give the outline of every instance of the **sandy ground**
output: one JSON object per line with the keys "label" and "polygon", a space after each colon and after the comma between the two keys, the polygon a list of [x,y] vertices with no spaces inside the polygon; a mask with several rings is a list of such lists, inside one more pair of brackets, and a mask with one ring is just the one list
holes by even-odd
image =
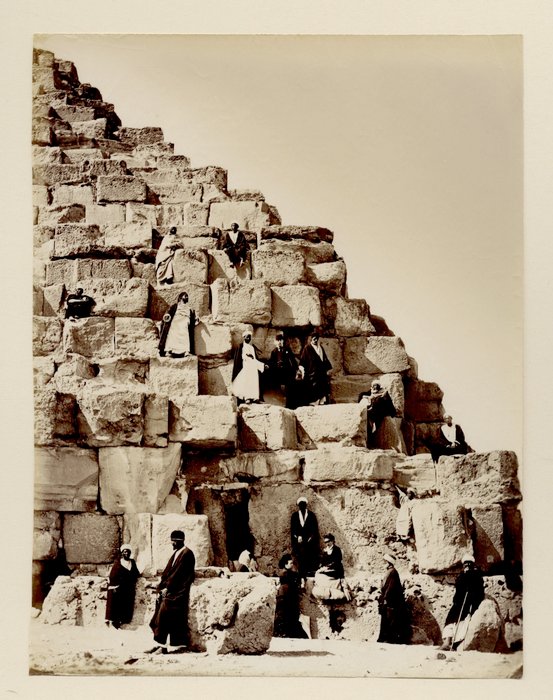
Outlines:
{"label": "sandy ground", "polygon": [[335,640],[297,640],[273,639],[268,652],[258,656],[232,655],[211,655],[207,653],[190,653],[173,656],[153,656],[143,653],[153,645],[150,629],[118,630],[105,628],[43,625],[37,620],[32,620],[30,634],[30,674],[52,675],[203,676],[284,676],[420,678],[519,678],[522,673],[522,652],[504,655],[475,652],[440,652],[436,647],[420,646],[399,646],[367,642],[363,643]]}

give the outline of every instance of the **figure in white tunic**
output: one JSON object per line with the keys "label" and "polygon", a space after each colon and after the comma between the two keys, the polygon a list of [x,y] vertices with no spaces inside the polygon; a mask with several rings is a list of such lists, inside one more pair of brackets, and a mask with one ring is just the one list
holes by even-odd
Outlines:
{"label": "figure in white tunic", "polygon": [[260,374],[265,370],[265,364],[257,359],[257,353],[256,349],[251,342],[252,338],[251,332],[245,331],[243,335],[244,340],[237,349],[235,353],[232,377],[232,393],[238,400],[246,403],[259,402],[260,398]]}

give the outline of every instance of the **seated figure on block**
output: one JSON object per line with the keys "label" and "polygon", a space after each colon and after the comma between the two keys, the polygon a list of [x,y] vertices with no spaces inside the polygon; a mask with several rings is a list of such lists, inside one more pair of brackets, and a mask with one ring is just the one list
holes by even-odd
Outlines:
{"label": "seated figure on block", "polygon": [[430,449],[433,461],[438,462],[440,456],[445,455],[445,456],[458,454],[462,455],[466,454],[469,450],[463,431],[459,425],[453,423],[451,416],[446,414],[444,417],[444,422],[440,428],[437,440],[430,445]]}
{"label": "seated figure on block", "polygon": [[183,292],[179,295],[177,303],[172,305],[169,310],[163,317],[161,328],[159,346],[159,352],[162,357],[168,355],[176,358],[185,357],[194,353],[194,328],[199,322],[196,316],[194,309],[191,309],[188,303],[188,292]]}

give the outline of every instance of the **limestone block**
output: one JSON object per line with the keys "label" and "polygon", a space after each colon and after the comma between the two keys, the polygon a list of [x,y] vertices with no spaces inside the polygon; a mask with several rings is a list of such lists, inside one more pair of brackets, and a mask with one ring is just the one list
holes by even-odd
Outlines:
{"label": "limestone block", "polygon": [[185,398],[197,396],[198,392],[198,356],[189,356],[184,358],[177,358],[159,357],[151,359],[148,383],[149,390],[156,394],[166,396],[173,400],[179,398]]}
{"label": "limestone block", "polygon": [[[132,272],[130,262],[125,259],[114,259],[80,258],[70,262],[75,262],[74,273],[74,277],[78,280],[82,280],[86,278],[108,278],[126,280],[132,278]],[[63,261],[53,261],[56,262],[65,262]]]}
{"label": "limestone block", "polygon": [[[336,338],[320,338],[320,343],[324,350],[332,366],[330,372],[330,376],[333,377],[342,372],[343,368],[342,363],[342,348],[340,340]],[[357,402],[357,397],[356,395],[353,402]]]}
{"label": "limestone block", "polygon": [[46,277],[45,265],[43,261],[37,258],[33,259],[33,276],[32,281],[35,286],[40,286],[45,284],[45,275]]}
{"label": "limestone block", "polygon": [[521,499],[521,495],[517,473],[518,464],[515,452],[503,451],[496,451],[485,453],[471,453],[464,455],[445,457],[441,457],[437,466],[438,487],[443,497],[453,501],[460,501],[477,503],[483,505]]}
{"label": "limestone block", "polygon": [[166,514],[164,515],[153,515],[151,520],[153,565],[156,572],[161,572],[174,552],[170,539],[171,531],[179,529],[185,533],[185,544],[195,554],[196,567],[209,566],[212,562],[212,548],[207,515]]}
{"label": "limestone block", "polygon": [[93,190],[90,185],[71,185],[59,184],[53,188],[53,199],[52,204],[57,207],[76,204],[86,206],[93,204],[94,199]]}
{"label": "limestone block", "polygon": [[143,444],[147,447],[166,447],[168,443],[169,421],[169,402],[167,397],[153,395],[145,397],[144,408],[144,429]]}
{"label": "limestone block", "polygon": [[156,280],[155,265],[152,263],[146,263],[138,262],[136,258],[132,258],[130,262],[131,263],[132,275],[134,277],[138,277],[144,279],[154,288],[156,284]]}
{"label": "limestone block", "polygon": [[195,329],[195,351],[197,355],[202,356],[214,355],[219,356],[229,356],[232,349],[232,340],[230,327],[227,325],[204,322],[200,322]]}
{"label": "limestone block", "polygon": [[502,508],[499,504],[484,506],[466,506],[470,509],[474,532],[474,552],[476,563],[483,572],[488,572],[504,560],[504,530]]}
{"label": "limestone block", "polygon": [[229,481],[243,479],[245,475],[256,480],[262,480],[267,483],[284,482],[298,482],[300,478],[301,462],[303,453],[296,450],[277,450],[279,451],[237,453],[232,457],[220,459],[219,466]]}
{"label": "limestone block", "polygon": [[152,229],[147,221],[139,222],[115,224],[109,224],[104,226],[105,240],[106,245],[116,246],[120,246],[124,248],[151,248],[152,244]]}
{"label": "limestone block", "polygon": [[123,517],[123,524],[122,539],[124,543],[130,544],[133,549],[135,561],[139,570],[143,576],[153,576],[157,573],[154,568],[152,554],[152,514],[148,513],[126,513]]}
{"label": "limestone block", "polygon": [[271,287],[272,307],[272,326],[277,327],[302,326],[318,326],[321,322],[321,309],[318,290],[313,287],[298,285],[287,285],[278,287]]}
{"label": "limestone block", "polygon": [[209,204],[207,203],[190,202],[183,205],[183,221],[185,225],[202,226],[207,226],[209,214]]}
{"label": "limestone block", "polygon": [[60,104],[55,107],[56,114],[58,114],[59,118],[70,123],[75,122],[81,122],[93,120],[95,117],[95,110],[93,106],[79,105],[72,105]]}
{"label": "limestone block", "polygon": [[115,353],[122,356],[144,358],[157,357],[159,340],[157,328],[155,324],[151,319],[145,318],[133,318],[117,317],[115,320]]}
{"label": "limestone block", "polygon": [[409,361],[401,339],[397,337],[374,336],[367,338],[359,337],[347,338],[344,347],[344,363],[345,371],[349,374],[374,374],[403,372],[409,368]]}
{"label": "limestone block", "polygon": [[33,560],[40,560],[55,559],[58,549],[58,542],[60,538],[61,530],[61,522],[59,513],[55,511],[34,511],[34,518],[33,541]]}
{"label": "limestone block", "polygon": [[499,611],[499,607],[496,601],[489,597],[486,597],[472,616],[467,631],[462,647],[463,651],[475,650],[480,652],[491,653],[495,651],[497,643],[503,635],[504,631],[504,625]]}
{"label": "limestone block", "polygon": [[201,185],[178,182],[176,183],[160,183],[155,185],[153,189],[162,204],[182,204],[190,202],[201,202],[202,198],[202,187]]}
{"label": "limestone block", "polygon": [[93,310],[96,316],[142,317],[146,315],[149,297],[149,286],[146,280],[139,278],[124,279],[104,278],[86,278],[78,281],[77,285],[83,288],[85,294],[91,296],[96,303]]}
{"label": "limestone block", "polygon": [[42,314],[44,316],[57,316],[62,310],[65,293],[65,286],[62,284],[55,284],[42,288],[43,297]]}
{"label": "limestone block", "polygon": [[312,406],[301,407],[295,410],[298,430],[298,444],[309,449],[321,443],[336,442],[343,446],[353,446],[366,447],[366,437],[367,433],[366,412],[359,404],[333,404],[335,405]]}
{"label": "limestone block", "polygon": [[78,354],[87,357],[104,358],[114,355],[114,340],[115,322],[113,318],[90,317],[64,323],[63,342],[64,351]]}
{"label": "limestone block", "polygon": [[178,171],[185,170],[190,168],[190,158],[183,155],[163,154],[158,157],[158,167],[175,167]]}
{"label": "limestone block", "polygon": [[315,243],[306,240],[296,239],[289,241],[283,241],[274,239],[270,239],[260,242],[258,250],[262,251],[270,251],[274,252],[283,251],[295,251],[300,253],[304,259],[306,265],[332,262],[336,260],[336,254],[333,245],[327,242]]}
{"label": "limestone block", "polygon": [[359,299],[346,299],[340,296],[331,298],[331,302],[335,305],[334,325],[337,335],[350,337],[357,336],[363,336],[374,334],[375,330],[370,320],[370,315],[369,308],[365,300]]}
{"label": "limestone block", "polygon": [[437,488],[435,466],[429,454],[419,454],[404,458],[402,461],[397,462],[394,467],[393,481],[404,491],[408,488],[412,489],[417,495],[435,491]]}
{"label": "limestone block", "polygon": [[159,205],[158,224],[161,227],[165,227],[168,231],[171,226],[174,226],[184,225],[184,204],[180,203],[181,204],[163,204]]}
{"label": "limestone block", "polygon": [[70,143],[69,147],[64,147],[64,161],[80,166],[83,170],[89,166],[91,161],[95,160],[100,161],[105,158],[104,152],[99,148],[81,148],[71,147],[81,142],[81,138],[70,135],[69,137]]}
{"label": "limestone block", "polygon": [[356,403],[361,392],[370,390],[372,381],[376,378],[375,375],[370,375],[366,374],[360,375],[348,375],[334,374],[334,364],[331,376],[331,401],[335,403]]}
{"label": "limestone block", "polygon": [[33,184],[38,185],[53,185],[59,183],[79,182],[82,177],[82,172],[80,166],[75,164],[47,163],[33,165]]}
{"label": "limestone block", "polygon": [[323,291],[334,294],[341,294],[344,288],[347,273],[346,266],[343,260],[338,261],[308,265],[306,270],[307,274],[307,282],[312,285]]}
{"label": "limestone block", "polygon": [[245,282],[233,287],[224,280],[220,279],[211,284],[212,306],[214,320],[232,323],[236,322],[251,323],[259,325],[268,324],[271,319],[271,291],[263,282],[254,280]]}
{"label": "limestone block", "polygon": [[205,251],[195,250],[181,250],[176,251],[173,261],[174,269],[174,280],[176,284],[203,284],[207,282],[208,274],[208,266],[207,255]]}
{"label": "limestone block", "polygon": [[164,142],[163,130],[159,127],[144,127],[140,128],[130,127],[121,127],[118,131],[118,138],[124,143],[128,143],[133,146],[157,144]]}
{"label": "limestone block", "polygon": [[237,438],[237,428],[236,403],[234,397],[220,396],[194,396],[190,394],[184,398],[171,396],[170,417],[170,427],[169,440],[175,442],[181,442],[190,446],[204,449],[217,448],[235,447]]}
{"label": "limestone block", "polygon": [[58,147],[49,146],[43,147],[35,145],[32,148],[32,161],[33,165],[62,164],[62,159],[63,155],[61,149]]}
{"label": "limestone block", "polygon": [[125,222],[125,207],[121,204],[86,204],[85,222],[88,224],[100,226],[121,224]]}
{"label": "limestone block", "polygon": [[95,510],[98,492],[98,464],[97,455],[95,450],[72,447],[44,447],[35,449],[35,471],[34,492],[35,510],[76,511],[88,511]]}
{"label": "limestone block", "polygon": [[128,223],[147,223],[151,229],[156,227],[158,224],[158,218],[161,206],[157,205],[144,204],[133,202],[128,202],[126,205],[126,212],[124,220]]}
{"label": "limestone block", "polygon": [[138,178],[130,176],[104,176],[102,175],[98,177],[97,186],[97,198],[98,202],[122,202],[133,201],[144,202],[146,199],[146,184]]}
{"label": "limestone block", "polygon": [[522,564],[522,515],[520,509],[520,503],[516,506],[510,505],[502,505],[503,511],[504,535],[504,540],[505,560],[512,564]]}
{"label": "limestone block", "polygon": [[144,396],[143,392],[127,386],[117,389],[112,386],[105,386],[98,382],[89,382],[78,391],[77,399],[80,412],[78,417],[79,423],[79,431],[88,444],[94,446],[113,446],[133,444],[140,445],[143,435],[144,424],[143,411]]}
{"label": "limestone block", "polygon": [[101,515],[93,513],[84,513],[80,514],[65,514],[63,525],[63,541],[68,563],[111,563],[116,559],[119,552],[120,540],[120,529],[118,519],[110,515]]}
{"label": "limestone block", "polygon": [[49,384],[43,387],[37,387],[34,392],[34,443],[38,446],[56,445],[67,440],[76,440],[76,424],[75,420],[76,408],[75,397],[56,391],[55,386]]}
{"label": "limestone block", "polygon": [[273,214],[270,207],[266,202],[260,201],[236,201],[229,200],[221,202],[211,202],[208,221],[210,226],[218,227],[223,230],[230,229],[231,223],[237,222],[240,228],[250,231],[258,231],[272,222]]}
{"label": "limestone block", "polygon": [[270,239],[275,239],[285,241],[299,239],[315,243],[325,242],[332,243],[333,239],[333,234],[329,229],[313,226],[278,226],[277,225],[264,227],[260,233],[260,240],[264,241]]}
{"label": "limestone block", "polygon": [[304,464],[303,479],[305,483],[329,481],[334,482],[367,481],[376,481],[391,480],[395,466],[400,458],[394,451],[372,450],[355,447],[346,447],[335,445],[324,445],[315,450],[308,450],[304,452]]}
{"label": "limestone block", "polygon": [[48,146],[54,143],[55,134],[52,128],[51,120],[47,118],[37,117],[32,119],[32,144],[39,146]]}
{"label": "limestone block", "polygon": [[86,255],[91,253],[104,243],[104,237],[97,226],[84,224],[61,224],[56,227],[54,239],[54,253],[55,257],[66,257],[72,255]]}
{"label": "limestone block", "polygon": [[54,359],[50,356],[46,356],[44,357],[33,357],[33,382],[35,387],[45,386],[52,378],[55,372],[55,368]]}
{"label": "limestone block", "polygon": [[465,511],[463,507],[454,505],[447,501],[434,499],[414,500],[411,510],[417,550],[419,569],[421,573],[442,573],[460,567],[462,556],[467,553],[472,554],[472,544],[467,534],[465,523]]}
{"label": "limestone block", "polygon": [[238,268],[231,266],[229,259],[225,252],[221,250],[208,250],[208,257],[209,264],[208,273],[208,281],[211,285],[215,280],[222,279],[231,282],[238,282],[251,279],[252,275],[252,271],[249,257],[243,265]]}
{"label": "limestone block", "polygon": [[43,313],[44,300],[42,288],[36,285],[33,285],[33,316],[41,316],[52,315]]}
{"label": "limestone block", "polygon": [[59,349],[62,337],[62,323],[56,318],[49,317],[33,316],[33,356],[45,356],[55,352]]}
{"label": "limestone block", "polygon": [[231,385],[232,379],[233,361],[223,362],[214,365],[204,363],[200,357],[199,366],[199,395],[231,395]]}
{"label": "limestone block", "polygon": [[74,133],[87,139],[101,139],[106,137],[107,126],[107,122],[106,118],[100,118],[84,121],[74,121],[71,125],[72,130]]}
{"label": "limestone block", "polygon": [[[48,249],[46,244],[52,243],[53,246],[53,240],[55,233],[55,227],[51,227],[37,225],[33,227],[33,246],[35,254],[40,253]],[[45,256],[49,258],[49,255]]]}
{"label": "limestone block", "polygon": [[282,407],[265,404],[241,406],[238,411],[238,424],[239,442],[241,449],[246,451],[263,450],[297,449],[296,420],[294,411]]}
{"label": "limestone block", "polygon": [[271,286],[288,285],[296,285],[303,280],[305,270],[304,259],[298,251],[272,251],[254,250],[251,255],[253,279],[261,279],[267,284]]}
{"label": "limestone block", "polygon": [[53,380],[54,385],[59,392],[70,394],[75,394],[85,381],[94,377],[95,373],[89,361],[80,355],[76,354],[66,354],[64,358],[64,362],[58,363]]}
{"label": "limestone block", "polygon": [[170,493],[181,463],[181,449],[179,443],[174,443],[165,448],[141,447],[108,447],[99,449],[99,475],[101,506],[104,511],[110,514],[135,513],[156,513]]}
{"label": "limestone block", "polygon": [[39,211],[37,223],[43,226],[56,226],[60,224],[85,222],[85,209],[84,205],[78,204],[70,204],[68,205],[41,207]]}
{"label": "limestone block", "polygon": [[189,296],[189,306],[194,309],[198,318],[209,314],[210,290],[209,285],[182,284],[180,285],[172,285],[167,288],[158,289],[152,288],[150,295],[150,303],[148,316],[156,321],[161,320],[170,307],[177,302],[179,294],[183,291],[187,292]]}
{"label": "limestone block", "polygon": [[45,186],[39,185],[35,185],[32,189],[32,201],[34,206],[41,207],[46,207],[50,204],[48,188]]}

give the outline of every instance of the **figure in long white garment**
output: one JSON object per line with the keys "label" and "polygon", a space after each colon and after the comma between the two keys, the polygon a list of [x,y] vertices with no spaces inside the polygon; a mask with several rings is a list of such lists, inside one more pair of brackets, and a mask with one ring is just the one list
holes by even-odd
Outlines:
{"label": "figure in long white garment", "polygon": [[232,376],[232,394],[237,397],[238,401],[248,403],[259,402],[260,398],[260,375],[266,367],[264,363],[258,360],[257,355],[257,351],[251,342],[252,336],[250,331],[243,332],[243,341],[235,352]]}
{"label": "figure in long white garment", "polygon": [[164,236],[156,255],[155,267],[156,273],[156,279],[159,286],[169,285],[173,283],[174,273],[173,261],[176,250],[181,247],[176,238],[176,227],[172,227],[167,235]]}

